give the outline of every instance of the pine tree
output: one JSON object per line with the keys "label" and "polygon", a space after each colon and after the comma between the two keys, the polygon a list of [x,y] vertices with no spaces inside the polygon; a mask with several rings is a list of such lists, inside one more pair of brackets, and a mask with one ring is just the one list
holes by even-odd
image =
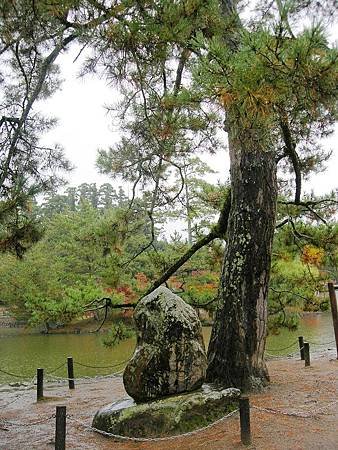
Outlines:
{"label": "pine tree", "polygon": [[[163,179],[166,167],[162,163],[173,159],[184,119],[203,106],[205,100],[224,105],[225,127],[228,134],[231,165],[231,208],[226,232],[227,244],[221,277],[219,301],[209,351],[208,380],[249,389],[259,386],[268,379],[264,358],[267,314],[267,298],[271,258],[271,250],[275,226],[278,189],[277,180],[277,163],[287,165],[294,174],[295,196],[290,201],[310,209],[313,205],[302,200],[302,177],[324,159],[318,149],[317,138],[329,133],[336,114],[337,84],[337,51],[329,46],[323,28],[318,24],[293,32],[293,23],[314,6],[313,2],[275,1],[268,12],[260,10],[262,14],[245,27],[241,22],[236,2],[226,0],[219,2],[158,2],[152,5],[138,4],[138,17],[132,16],[128,24],[114,24],[110,29],[111,42],[102,50],[108,74],[114,79],[133,87],[140,100],[138,104],[134,102],[137,121],[132,124],[133,136],[138,133],[152,143],[154,134],[166,153],[152,154],[153,147],[131,143],[128,161],[132,162],[133,149],[143,153],[134,162],[158,158],[161,164],[155,173]],[[193,70],[193,85],[184,75],[184,69]],[[165,80],[165,89],[159,96],[158,81]],[[168,89],[173,71],[177,75],[172,82],[173,92]],[[222,212],[228,212],[228,203]],[[219,236],[216,232],[211,238]],[[127,98],[136,98],[129,94]]]}
{"label": "pine tree", "polygon": [[[154,284],[153,288],[163,282],[199,248],[217,237],[226,237],[227,243],[221,277],[218,306],[209,351],[208,380],[248,389],[260,386],[268,379],[264,356],[271,250],[275,226],[278,189],[277,166],[290,168],[294,179],[294,197],[283,199],[284,204],[293,204],[314,214],[317,203],[302,198],[302,178],[316,168],[325,157],[318,149],[318,138],[328,134],[337,115],[337,88],[338,50],[329,45],[320,18],[337,12],[332,0],[319,3],[312,0],[279,0],[258,6],[257,13],[250,22],[242,23],[238,2],[234,0],[197,0],[144,2],[121,1],[111,4],[89,0],[65,3],[67,7],[52,13],[65,36],[63,42],[72,36],[94,49],[93,54],[87,61],[84,72],[103,68],[109,81],[119,84],[125,96],[123,111],[131,111],[131,116],[124,123],[124,139],[119,146],[101,154],[101,160],[111,158],[115,171],[133,183],[135,196],[137,182],[152,183],[153,191],[147,208],[151,219],[155,207],[165,200],[174,198],[164,188],[170,167],[181,171],[180,160],[206,143],[202,150],[215,148],[213,131],[223,119],[228,134],[231,169],[231,200],[226,196],[218,223]],[[317,22],[311,26],[300,26],[303,15],[312,16]]]}

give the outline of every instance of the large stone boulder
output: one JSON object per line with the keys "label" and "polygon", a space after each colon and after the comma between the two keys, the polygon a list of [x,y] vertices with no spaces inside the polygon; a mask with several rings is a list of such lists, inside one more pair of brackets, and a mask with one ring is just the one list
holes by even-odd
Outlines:
{"label": "large stone boulder", "polygon": [[135,404],[132,399],[125,399],[104,407],[99,410],[94,417],[92,426],[97,429],[121,436],[138,437],[161,437],[179,434],[200,428],[222,417],[231,411],[238,408],[238,400],[240,393],[239,389],[231,388],[221,390],[204,384],[201,390],[193,392],[164,398],[147,403]]}
{"label": "large stone boulder", "polygon": [[165,287],[160,287],[141,300],[134,311],[134,318],[137,330],[137,344],[136,349],[124,372],[123,379],[125,388],[129,395],[134,398],[136,402],[142,402],[170,395],[194,390],[202,385],[205,377],[207,362],[202,334],[201,324],[194,309],[180,298]]}

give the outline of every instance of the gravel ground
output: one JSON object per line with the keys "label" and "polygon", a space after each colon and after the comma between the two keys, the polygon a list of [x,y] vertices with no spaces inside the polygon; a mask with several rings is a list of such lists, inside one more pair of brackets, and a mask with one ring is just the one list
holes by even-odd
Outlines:
{"label": "gravel ground", "polygon": [[[53,416],[56,405],[66,405],[68,417],[67,422],[67,449],[112,449],[117,450],[148,449],[193,450],[197,449],[224,450],[231,450],[244,448],[240,441],[239,418],[238,413],[207,430],[188,437],[177,437],[173,440],[154,442],[119,442],[107,437],[102,436],[87,428],[91,423],[92,418],[97,409],[106,404],[127,397],[123,385],[121,376],[79,380],[74,391],[68,390],[67,384],[47,384],[45,390],[46,400],[36,403],[35,390],[15,387],[0,390],[0,450],[53,449],[55,420]],[[320,450],[338,450],[338,362],[332,350],[315,355],[311,363],[311,367],[305,368],[304,362],[297,359],[280,359],[268,361],[271,384],[261,392],[250,395],[251,413],[252,445],[246,448],[272,450]],[[265,411],[257,408],[271,408],[277,412]],[[287,416],[279,412],[288,412]]]}

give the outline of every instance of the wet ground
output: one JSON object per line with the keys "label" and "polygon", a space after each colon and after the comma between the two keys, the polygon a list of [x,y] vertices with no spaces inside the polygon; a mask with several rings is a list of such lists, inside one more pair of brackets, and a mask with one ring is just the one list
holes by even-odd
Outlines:
{"label": "wet ground", "polygon": [[[105,449],[124,450],[141,449],[158,450],[162,449],[181,450],[207,449],[214,450],[231,450],[245,448],[240,441],[239,418],[237,414],[206,430],[187,437],[176,437],[170,441],[148,442],[120,442],[100,435],[89,429],[93,415],[99,407],[126,397],[121,376],[82,380],[76,383],[75,391],[69,390],[67,384],[47,384],[45,391],[47,397],[44,401],[37,403],[35,389],[15,387],[0,391],[0,450],[54,449],[55,405],[67,405],[67,449]],[[338,450],[338,362],[332,350],[315,356],[311,363],[311,367],[305,368],[304,362],[297,359],[279,359],[268,362],[271,383],[263,392],[250,395],[251,413],[252,445],[246,448],[272,450],[320,450]],[[266,410],[271,408],[275,411]]]}

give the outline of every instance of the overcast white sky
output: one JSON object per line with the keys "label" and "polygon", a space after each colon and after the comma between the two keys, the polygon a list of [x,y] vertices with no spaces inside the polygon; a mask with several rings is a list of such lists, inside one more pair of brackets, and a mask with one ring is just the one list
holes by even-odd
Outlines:
{"label": "overcast white sky", "polygon": [[[44,111],[50,115],[58,118],[59,122],[57,126],[45,136],[44,142],[50,144],[57,142],[64,147],[66,155],[75,168],[67,177],[71,186],[78,185],[85,182],[101,184],[111,180],[107,177],[100,175],[95,167],[96,152],[98,148],[107,148],[119,139],[118,133],[113,131],[112,119],[105,110],[104,105],[113,104],[117,99],[117,92],[107,87],[104,81],[94,77],[78,78],[79,62],[73,63],[76,53],[75,49],[63,55],[59,60],[64,80],[61,90],[46,102],[41,105]],[[306,193],[312,190],[317,194],[322,194],[338,187],[338,126],[336,126],[336,132],[325,141],[325,148],[333,150],[333,154],[327,165],[326,171],[312,176],[305,186]],[[216,155],[206,155],[205,159],[212,168],[218,172],[213,178],[224,181],[228,174],[228,156],[224,150]],[[334,40],[338,38],[338,26],[333,29],[332,36]]]}
{"label": "overcast white sky", "polygon": [[[71,186],[78,185],[85,182],[101,184],[108,181],[118,186],[118,181],[113,181],[106,176],[100,175],[95,167],[97,148],[106,148],[119,140],[119,134],[116,130],[118,125],[112,121],[112,117],[107,112],[105,105],[113,105],[118,98],[118,93],[115,89],[107,87],[105,81],[93,76],[82,78],[77,77],[80,65],[78,60],[74,65],[73,61],[77,54],[74,49],[66,54],[62,55],[59,61],[64,81],[61,90],[54,94],[50,99],[43,101],[40,106],[45,113],[58,118],[58,125],[45,136],[43,141],[48,144],[59,143],[64,149],[67,157],[76,168],[67,177]],[[228,175],[228,157],[225,151],[216,155],[204,157],[210,167],[220,173],[214,175],[215,183],[219,179],[224,180]]]}

